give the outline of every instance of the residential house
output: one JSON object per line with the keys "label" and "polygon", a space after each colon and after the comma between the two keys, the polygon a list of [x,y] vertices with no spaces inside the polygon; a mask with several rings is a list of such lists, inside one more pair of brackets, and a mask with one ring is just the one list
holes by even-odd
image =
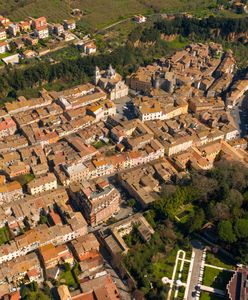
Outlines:
{"label": "residential house", "polygon": [[0,40],[5,40],[7,38],[6,31],[7,30],[1,29],[0,30]]}
{"label": "residential house", "polygon": [[64,28],[66,30],[72,30],[76,29],[76,24],[75,20],[71,19],[69,20],[64,20],[64,24],[63,22]]}
{"label": "residential house", "polygon": [[91,41],[86,43],[83,45],[83,51],[88,55],[96,53],[97,48],[96,47],[95,43]]}
{"label": "residential house", "polygon": [[47,26],[47,22],[46,17],[40,17],[36,19],[31,18],[31,22],[32,26],[33,29],[37,29],[42,27]]}
{"label": "residential house", "polygon": [[47,25],[45,25],[41,27],[37,27],[34,31],[36,37],[37,35],[38,39],[45,39],[49,37],[49,31]]}
{"label": "residential house", "polygon": [[142,24],[140,23],[145,23],[147,19],[145,16],[141,15],[135,15],[134,17],[134,21],[137,23]]}
{"label": "residential house", "polygon": [[20,28],[18,24],[17,23],[13,23],[9,25],[8,30],[9,34],[13,37],[17,36],[20,32]]}
{"label": "residential house", "polygon": [[0,54],[7,53],[5,52],[9,51],[9,44],[6,42],[0,42]]}

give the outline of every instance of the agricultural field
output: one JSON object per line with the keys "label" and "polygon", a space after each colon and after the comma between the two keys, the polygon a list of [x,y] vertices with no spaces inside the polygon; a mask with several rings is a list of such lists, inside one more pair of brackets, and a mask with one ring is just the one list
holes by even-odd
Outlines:
{"label": "agricultural field", "polygon": [[93,29],[101,28],[110,24],[132,16],[137,13],[150,14],[161,12],[178,12],[187,11],[195,13],[198,15],[204,14],[208,14],[210,9],[216,4],[216,0],[197,0],[193,1],[181,0],[153,0],[152,2],[148,0],[111,0],[107,1],[101,0],[45,0],[41,1],[35,0],[0,0],[0,10],[1,14],[8,16],[12,19],[17,21],[29,16],[37,17],[44,14],[50,22],[58,22],[66,18],[70,17],[71,10],[75,8],[81,9],[85,14],[81,21],[83,25],[88,26]]}

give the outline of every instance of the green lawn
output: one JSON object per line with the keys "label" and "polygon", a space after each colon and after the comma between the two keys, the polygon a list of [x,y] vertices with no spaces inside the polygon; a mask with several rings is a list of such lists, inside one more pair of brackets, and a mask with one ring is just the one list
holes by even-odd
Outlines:
{"label": "green lawn", "polygon": [[65,284],[69,286],[70,287],[76,288],[77,286],[77,284],[75,280],[71,271],[71,270],[67,271],[63,271],[60,276],[60,281],[59,279],[60,284]]}
{"label": "green lawn", "polygon": [[152,265],[152,273],[155,278],[160,279],[163,277],[166,277],[171,278],[173,270],[174,264],[173,260],[170,261],[170,258],[166,257],[168,258],[161,258],[158,262],[154,262]]}
{"label": "green lawn", "polygon": [[48,56],[52,58],[56,61],[63,61],[65,59],[76,59],[80,57],[80,52],[77,48],[76,46],[70,45],[62,49],[49,53]]}
{"label": "green lawn", "polygon": [[187,281],[189,268],[190,264],[189,262],[185,262],[184,265],[182,273],[181,281],[186,283]]}
{"label": "green lawn", "polygon": [[207,253],[206,259],[205,263],[208,264],[215,265],[215,266],[224,268],[229,269],[235,269],[235,266],[227,259],[229,258],[225,258],[222,256],[208,252]]}
{"label": "green lawn", "polygon": [[0,245],[4,244],[10,240],[10,236],[8,228],[5,226],[1,228],[0,229]]}
{"label": "green lawn", "polygon": [[209,267],[205,267],[203,279],[203,285],[209,286],[215,288],[222,289],[220,290],[225,290],[227,284],[230,280],[233,274],[233,273],[228,271],[224,271],[216,269]]}
{"label": "green lawn", "polygon": [[14,180],[18,181],[22,186],[28,183],[34,179],[36,177],[32,174],[31,173],[23,175],[22,175],[14,178]]}
{"label": "green lawn", "polygon": [[222,298],[222,300],[225,298],[217,296],[210,293],[205,292],[201,292],[200,300],[221,300]]}
{"label": "green lawn", "polygon": [[167,46],[172,50],[179,50],[184,48],[189,44],[189,40],[185,38],[179,37],[176,38],[176,39],[172,41],[166,42]]}
{"label": "green lawn", "polygon": [[48,295],[44,294],[41,290],[36,291],[38,292],[30,292],[29,296],[28,297],[29,300],[38,300],[36,299],[43,300],[47,300],[51,299]]}
{"label": "green lawn", "polygon": [[96,142],[92,145],[97,149],[99,149],[107,145],[102,141],[100,140]]}
{"label": "green lawn", "polygon": [[173,269],[175,264],[175,260],[178,249],[176,248],[174,248],[170,253],[169,255],[162,255],[162,254],[157,257],[159,257],[156,261],[151,264],[151,271],[153,276],[157,279],[162,279],[162,277],[166,277],[170,278],[172,277]]}
{"label": "green lawn", "polygon": [[14,54],[15,53],[11,53],[8,52],[0,54],[0,59],[5,58]]}
{"label": "green lawn", "polygon": [[[157,261],[152,263],[151,265],[151,269],[153,276],[157,279],[161,279],[162,277],[166,277],[171,278],[172,276],[173,271],[175,263],[177,253],[178,249],[176,246],[173,250],[171,250],[169,255],[161,255]],[[188,273],[189,266],[189,262],[184,262],[184,267],[182,273],[182,279],[180,279],[184,282],[186,282]],[[177,271],[177,275],[180,267],[180,263],[178,263]],[[188,258],[186,254],[186,259],[190,258],[189,257]]]}
{"label": "green lawn", "polygon": [[177,299],[182,300],[183,300],[185,291],[185,287],[181,286],[179,289]]}
{"label": "green lawn", "polygon": [[182,223],[183,224],[187,222],[190,216],[191,212],[193,212],[194,208],[192,204],[189,204],[179,208],[177,212],[175,217],[177,217],[175,218],[181,222],[179,223]]}

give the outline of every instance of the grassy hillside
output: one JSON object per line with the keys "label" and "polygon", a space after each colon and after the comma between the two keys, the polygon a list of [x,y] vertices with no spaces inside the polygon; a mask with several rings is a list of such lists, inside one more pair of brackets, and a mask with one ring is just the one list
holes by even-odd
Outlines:
{"label": "grassy hillside", "polygon": [[69,16],[69,8],[66,1],[62,0],[41,0],[43,1],[35,0],[0,0],[0,13],[9,17],[14,20],[18,21],[24,19],[25,17],[32,16],[37,17],[43,15],[47,16],[50,21],[60,21]]}
{"label": "grassy hillside", "polygon": [[6,15],[15,20],[20,20],[28,16],[38,16],[43,15],[47,16],[50,21],[56,22],[70,16],[71,8],[78,8],[83,10],[87,13],[83,18],[84,22],[94,28],[103,26],[127,17],[137,13],[170,12],[189,11],[204,14],[212,5],[216,3],[216,0],[152,0],[154,1],[146,0],[77,0],[7,0],[0,0],[0,13]]}

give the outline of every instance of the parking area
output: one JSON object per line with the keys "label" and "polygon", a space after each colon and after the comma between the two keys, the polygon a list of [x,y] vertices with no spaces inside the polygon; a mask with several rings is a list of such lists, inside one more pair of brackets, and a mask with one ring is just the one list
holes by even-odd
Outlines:
{"label": "parking area", "polygon": [[235,122],[239,129],[241,137],[242,136],[244,136],[248,134],[248,95],[247,95],[243,97],[243,98],[236,106],[232,108],[231,113],[232,116]]}

